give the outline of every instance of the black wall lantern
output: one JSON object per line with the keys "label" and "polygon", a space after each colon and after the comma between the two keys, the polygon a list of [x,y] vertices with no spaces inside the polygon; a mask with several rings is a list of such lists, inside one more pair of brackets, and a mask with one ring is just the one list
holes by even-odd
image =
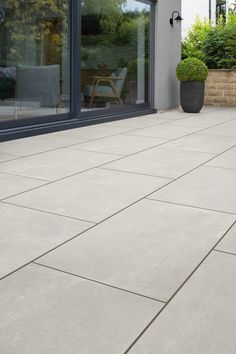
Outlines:
{"label": "black wall lantern", "polygon": [[[170,24],[173,28],[174,26],[174,20],[177,21],[182,21],[183,19],[180,15],[179,11],[173,11],[172,16],[170,19]],[[174,16],[176,13],[177,15],[177,16],[175,19]]]}

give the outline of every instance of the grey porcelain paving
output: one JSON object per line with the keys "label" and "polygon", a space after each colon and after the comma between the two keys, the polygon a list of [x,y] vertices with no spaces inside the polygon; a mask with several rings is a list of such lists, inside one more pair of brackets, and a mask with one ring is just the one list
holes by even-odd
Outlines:
{"label": "grey porcelain paving", "polygon": [[38,260],[39,263],[86,277],[161,300],[167,301],[220,238],[227,230],[235,220],[234,216],[217,213],[148,200],[143,200],[119,214],[83,234],[80,238],[75,239]]}
{"label": "grey porcelain paving", "polygon": [[235,354],[236,342],[235,330],[236,326],[236,306],[235,302],[236,296],[236,256],[227,255],[222,253],[214,252],[208,258],[201,266],[188,282],[184,286],[176,296],[139,340],[130,352],[133,354],[191,354]]}
{"label": "grey porcelain paving", "polygon": [[[18,158],[18,156],[10,154],[2,153],[0,153],[0,163],[6,161]],[[1,148],[0,146],[0,150],[1,152]]]}
{"label": "grey porcelain paving", "polygon": [[142,129],[138,129],[128,133],[130,135],[142,136],[153,137],[157,137],[167,139],[174,139],[179,138],[186,135],[191,134],[200,130],[202,128],[192,127],[187,127],[181,126],[181,127],[170,124],[161,124]]}
{"label": "grey porcelain paving", "polygon": [[111,171],[99,169],[95,169],[73,176],[61,181],[56,182],[31,192],[7,199],[8,202],[19,205],[26,206],[59,214],[78,218],[94,222],[98,222],[117,212],[127,206],[169,182],[169,179],[132,174],[123,172]]}
{"label": "grey porcelain paving", "polygon": [[216,249],[219,250],[223,251],[228,252],[234,253],[236,256],[236,226],[234,225],[232,229],[228,232],[222,241],[217,245]]}
{"label": "grey porcelain paving", "polygon": [[131,128],[114,126],[111,126],[107,124],[95,124],[97,125],[86,126],[88,127],[83,127],[67,130],[55,133],[54,132],[55,136],[59,136],[73,139],[73,142],[76,138],[77,143],[81,143],[92,140],[123,133],[132,130]]}
{"label": "grey porcelain paving", "polygon": [[175,149],[195,151],[213,153],[220,153],[226,150],[235,145],[236,145],[236,137],[234,138],[230,137],[218,136],[198,134],[194,134],[194,135],[187,136],[170,142],[166,144],[165,145],[166,148],[171,148]]}
{"label": "grey porcelain paving", "polygon": [[209,114],[196,114],[198,115],[188,117],[188,118],[183,119],[172,122],[173,125],[180,126],[189,126],[196,127],[205,128],[217,125],[225,122],[231,119],[231,117],[226,115],[218,116],[215,117],[211,115],[209,117]]}
{"label": "grey porcelain paving", "polygon": [[0,164],[0,171],[6,172],[19,175],[37,178],[39,178],[50,181],[56,180],[85,170],[116,159],[120,156],[76,150],[67,148],[68,149],[63,148],[39,154]]}
{"label": "grey porcelain paving", "polygon": [[150,175],[161,176],[171,178],[176,178],[214,157],[215,155],[213,154],[181,150],[167,149],[163,146],[144,151],[132,156],[129,156],[120,160],[109,163],[104,166],[104,167],[109,169],[120,170]]}
{"label": "grey porcelain paving", "polygon": [[229,168],[236,169],[236,148],[234,148],[217,157],[205,165],[212,166],[225,168]]}
{"label": "grey porcelain paving", "polygon": [[236,214],[236,171],[234,170],[209,167],[203,166],[167,186],[162,190],[156,192],[149,198],[177,203],[215,210],[232,213]]}
{"label": "grey porcelain paving", "polygon": [[232,119],[236,119],[236,114],[235,107],[212,107],[212,111],[210,108],[208,111],[203,110],[205,109],[203,107],[202,113],[206,113],[210,115],[214,118],[223,117],[230,117]]}
{"label": "grey porcelain paving", "polygon": [[107,287],[35,265],[30,265],[8,278],[4,279],[0,285],[0,307],[1,319],[6,319],[1,323],[0,340],[0,353],[5,354],[40,354],[44,353],[57,354],[73,353],[90,354],[114,354],[123,353],[130,344],[162,306],[160,303],[131,294]]}
{"label": "grey porcelain paving", "polygon": [[0,230],[0,277],[1,277],[11,272],[27,263],[51,249],[90,227],[94,224],[67,218],[18,207],[1,203],[0,204],[0,213],[1,217]]}
{"label": "grey porcelain paving", "polygon": [[0,174],[0,199],[3,199],[11,196],[37,187],[43,185],[48,182],[30,178],[20,177],[22,176],[17,176],[1,173]]}
{"label": "grey porcelain paving", "polygon": [[[214,135],[225,136],[236,137],[236,119],[219,125],[215,127],[209,128],[203,131],[201,134]],[[236,113],[235,114],[236,116]]]}
{"label": "grey porcelain paving", "polygon": [[45,134],[43,135],[35,136],[26,138],[13,140],[0,143],[0,152],[12,154],[19,156],[26,156],[38,153],[55,149],[62,147],[67,146],[78,143],[78,139],[71,137],[62,136],[58,136],[54,134]]}
{"label": "grey porcelain paving", "polygon": [[104,138],[85,143],[74,146],[72,148],[78,149],[108,153],[127,155],[138,152],[138,151],[146,149],[156,145],[161,144],[169,140],[164,139],[136,136],[128,135],[118,135]]}
{"label": "grey porcelain paving", "polygon": [[166,122],[170,122],[170,119],[157,113],[145,116],[137,117],[129,119],[123,119],[111,122],[105,124],[115,127],[124,127],[136,129],[155,125],[156,124],[164,123]]}

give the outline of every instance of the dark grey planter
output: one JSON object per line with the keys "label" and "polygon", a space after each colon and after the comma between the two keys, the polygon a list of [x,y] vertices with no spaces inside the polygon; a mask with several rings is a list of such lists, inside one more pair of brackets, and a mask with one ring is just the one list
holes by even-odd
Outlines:
{"label": "dark grey planter", "polygon": [[182,82],[181,83],[180,90],[180,94],[181,106],[185,113],[199,113],[203,107],[205,90],[205,82],[188,81],[184,81]]}

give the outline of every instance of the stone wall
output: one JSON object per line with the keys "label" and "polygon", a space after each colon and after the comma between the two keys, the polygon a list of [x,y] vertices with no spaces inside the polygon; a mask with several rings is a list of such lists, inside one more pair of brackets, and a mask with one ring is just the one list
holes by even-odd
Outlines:
{"label": "stone wall", "polygon": [[219,69],[221,70],[209,70],[209,74],[206,83],[205,102],[203,103],[207,105],[226,106],[236,106],[236,70],[225,70]]}

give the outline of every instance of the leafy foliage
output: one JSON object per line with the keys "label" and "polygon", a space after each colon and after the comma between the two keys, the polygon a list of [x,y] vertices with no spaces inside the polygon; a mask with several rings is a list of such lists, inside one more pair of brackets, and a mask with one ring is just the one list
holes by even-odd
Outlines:
{"label": "leafy foliage", "polygon": [[225,25],[219,24],[211,29],[207,36],[205,41],[203,44],[203,50],[205,57],[205,61],[208,67],[213,69],[214,68],[218,69],[225,68],[229,69],[232,68],[236,68],[236,15],[232,16],[229,16],[227,23]]}
{"label": "leafy foliage", "polygon": [[181,81],[205,81],[207,77],[208,73],[208,70],[205,64],[200,60],[196,58],[189,58],[182,60],[178,65],[176,70],[177,78]]}
{"label": "leafy foliage", "polygon": [[215,69],[225,68],[228,69],[236,67],[236,15],[232,14],[225,20],[222,16],[218,21],[216,25],[208,22],[197,19],[191,29],[189,30],[187,38],[182,43],[182,58],[195,57],[205,62],[208,68]]}
{"label": "leafy foliage", "polygon": [[201,60],[204,60],[204,54],[202,49],[208,33],[210,32],[211,28],[211,24],[208,20],[201,21],[199,17],[197,17],[194,23],[188,32],[187,37],[183,40],[182,45],[182,59],[184,59],[190,57],[195,57]]}

